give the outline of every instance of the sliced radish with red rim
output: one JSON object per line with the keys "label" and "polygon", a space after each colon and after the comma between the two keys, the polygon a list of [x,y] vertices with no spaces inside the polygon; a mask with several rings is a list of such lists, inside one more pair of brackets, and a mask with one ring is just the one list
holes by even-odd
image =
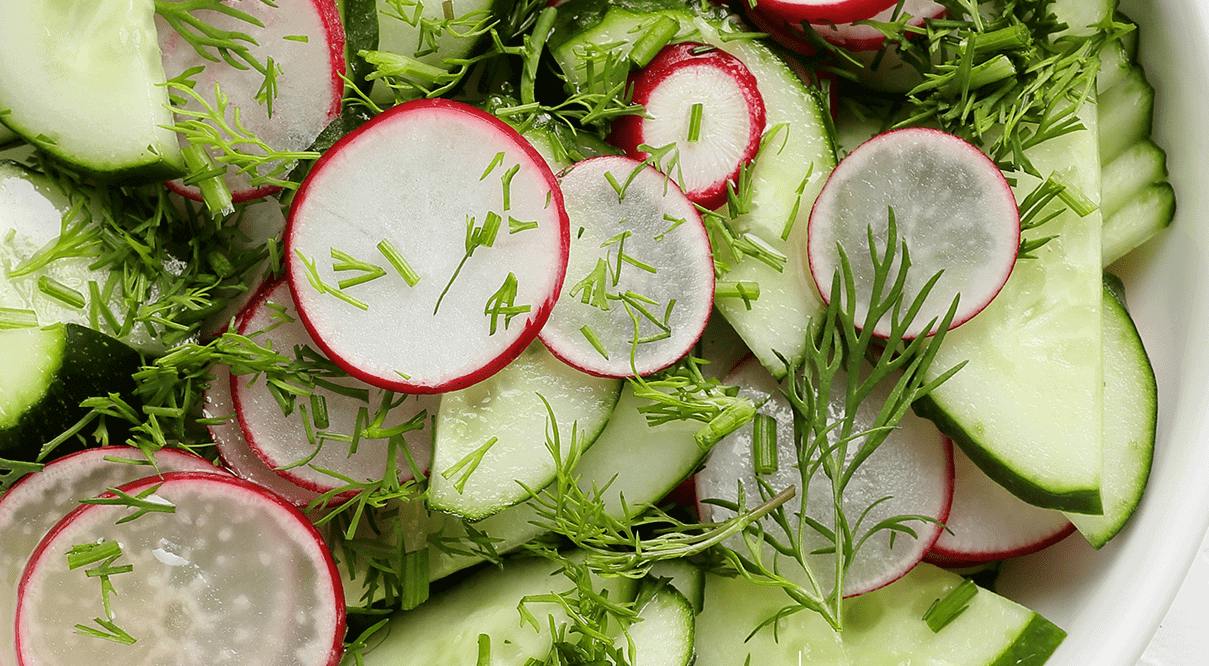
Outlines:
{"label": "sliced radish with red rim", "polygon": [[41,539],[67,512],[75,508],[80,500],[96,496],[111,488],[157,474],[176,471],[193,471],[225,474],[210,462],[196,455],[176,449],[164,449],[154,454],[155,468],[141,450],[123,445],[88,449],[59,458],[47,464],[42,471],[26,475],[0,497],[0,595],[0,665],[11,666],[18,664],[13,630],[17,604],[17,586],[22,572]]}
{"label": "sliced radish with red rim", "polygon": [[659,168],[680,184],[689,200],[708,209],[718,208],[726,203],[728,184],[736,184],[741,167],[756,157],[765,127],[765,107],[754,76],[739,59],[716,47],[688,42],[664,47],[648,65],[631,77],[634,103],[643,105],[646,117],[637,115],[621,116],[614,123],[608,140],[632,158],[642,160],[652,155],[639,148],[644,145],[654,148],[675,147],[659,159]]}
{"label": "sliced radish with red rim", "polygon": [[[83,505],[68,514],[43,538],[24,571],[19,588],[16,625],[18,658],[23,666],[73,666],[85,655],[95,663],[147,666],[168,663],[277,666],[334,666],[341,658],[345,619],[342,591],[336,567],[321,537],[300,512],[258,486],[227,475],[180,472],[130,483],[118,489],[132,496],[148,493],[147,501],[171,508],[171,512],[150,512],[119,524],[135,510],[124,505]],[[107,542],[119,545],[121,554],[110,566],[119,570],[109,576],[111,614],[105,611],[99,579],[87,574],[105,561],[70,570],[67,554],[75,547],[93,547]],[[123,631],[134,641],[127,644],[86,634],[77,625],[112,635]]]}
{"label": "sliced radish with red rim", "polygon": [[[903,337],[908,339],[935,332],[927,327],[931,320],[942,318],[957,295],[961,296],[950,329],[974,317],[997,295],[1014,267],[1020,240],[1019,214],[1011,187],[995,164],[974,146],[953,135],[927,128],[911,128],[881,133],[857,147],[837,165],[814,204],[809,221],[807,242],[810,274],[825,302],[830,300],[833,277],[841,264],[840,247],[850,263],[856,287],[855,315],[858,326],[865,322],[875,278],[869,244],[871,234],[879,254],[885,253],[891,210],[896,223],[899,242],[907,245],[911,261],[904,289],[904,303],[910,305],[935,274],[942,273]],[[890,335],[892,311],[876,324],[874,333],[882,338]],[[898,277],[902,259],[901,247],[897,249],[888,280]]]}
{"label": "sliced radish with red rim", "polygon": [[[241,69],[224,60],[214,61],[203,57],[159,15],[155,17],[166,77],[174,78],[197,66],[205,69],[191,78],[196,93],[214,107],[216,84],[230,103],[224,120],[235,127],[234,109],[239,109],[238,124],[276,151],[304,151],[340,112],[343,88],[345,37],[338,11],[332,0],[276,0],[272,2],[240,2],[237,9],[262,23],[262,27],[223,13],[210,10],[195,10],[196,18],[217,30],[233,31],[251,36],[257,44],[249,44],[249,52],[266,68],[270,65],[281,70],[275,77],[275,92],[270,107],[258,99],[265,85],[266,75],[240,61]],[[255,199],[279,191],[279,187],[267,185],[253,186],[250,176],[229,165],[223,179],[236,202]],[[198,188],[178,180],[167,183],[171,189],[191,199],[202,200]],[[199,102],[175,90],[172,94],[187,100],[184,109],[201,111]],[[259,149],[244,142],[239,149],[255,152]]]}
{"label": "sliced radish with red rim", "polygon": [[758,7],[769,16],[775,16],[791,22],[811,21],[816,23],[825,22],[839,24],[868,19],[895,5],[898,0],[760,0]]}
{"label": "sliced radish with red rim", "polygon": [[932,547],[928,558],[943,566],[953,566],[953,562],[968,564],[999,560],[1028,554],[1052,545],[1074,532],[1074,527],[1062,512],[1037,507],[1020,500],[987,476],[964,454],[957,450],[955,454],[955,484],[953,506],[946,523],[948,529]]}
{"label": "sliced radish with red rim", "polygon": [[437,99],[410,102],[392,108],[343,138],[317,162],[295,198],[287,229],[287,272],[296,303],[308,331],[330,359],[356,377],[376,386],[403,392],[436,393],[466,387],[498,371],[528,346],[548,317],[564,278],[569,240],[566,216],[558,183],[540,155],[516,131],[494,117],[465,104]]}
{"label": "sliced radish with red rim", "polygon": [[[924,516],[940,522],[948,517],[953,491],[952,445],[931,423],[909,412],[891,435],[857,469],[844,491],[843,509],[851,524],[864,514],[860,528],[854,536],[857,541],[876,523],[897,516]],[[901,532],[892,538],[885,529],[871,536],[857,553],[845,577],[843,596],[854,596],[884,586],[904,575],[922,559],[942,532],[941,524],[913,519],[903,524],[917,533],[915,538]],[[759,504],[761,492],[754,466],[752,425],[745,426],[714,446],[704,467],[695,477],[701,520],[718,522],[733,516],[733,512],[705,501],[711,499],[737,502],[739,484],[744,490],[748,509]],[[757,412],[772,416],[776,422],[776,472],[759,476],[778,492],[790,486],[802,488],[794,439],[793,410],[776,383],[754,356],[741,364],[723,381],[759,403],[767,399]],[[828,527],[834,525],[832,487],[824,472],[818,470],[810,481],[807,512],[811,518]],[[890,389],[883,382],[859,408],[854,431],[867,430]],[[834,553],[814,553],[808,561],[819,581],[834,581]],[[832,540],[807,527],[805,531],[805,552],[833,547]],[[777,555],[781,575],[793,576],[800,566]],[[786,506],[791,526],[796,524],[800,499],[792,499]],[[725,544],[745,555],[750,553],[740,539],[734,537]],[[767,517],[765,528],[774,536],[782,533]],[[837,395],[831,408],[842,415],[844,407]],[[841,371],[833,381],[842,386],[847,379]],[[766,565],[772,562],[771,548],[765,545]],[[852,455],[859,446],[859,439],[848,449]]]}
{"label": "sliced radish with red rim", "polygon": [[573,232],[567,280],[554,311],[539,337],[553,354],[565,362],[591,375],[620,377],[649,374],[669,366],[689,352],[706,325],[713,302],[714,270],[708,238],[696,208],[668,178],[653,168],[626,157],[604,156],[578,162],[560,177]]}
{"label": "sliced radish with red rim", "polygon": [[[323,377],[324,381],[338,388],[316,386],[313,390],[326,408],[326,423],[308,398],[300,398],[293,412],[287,415],[268,388],[266,377],[244,378],[233,375],[229,386],[241,429],[251,451],[263,464],[290,483],[320,494],[346,486],[346,482],[328,471],[359,482],[384,478],[391,446],[389,438],[360,435],[381,412],[385,417],[374,427],[384,430],[415,424],[399,436],[422,471],[431,463],[432,419],[440,402],[438,396],[393,395],[349,377]],[[314,344],[299,320],[286,281],[271,283],[250,305],[241,322],[239,332],[264,344],[269,343],[283,355],[293,356],[296,349]],[[402,448],[394,451],[398,478],[405,481],[414,477]],[[350,438],[356,438],[355,452]],[[340,494],[346,500],[352,492]]]}
{"label": "sliced radish with red rim", "polygon": [[[833,25],[820,23],[813,26],[822,38],[832,44],[854,51],[868,51],[880,49],[885,43],[885,34],[872,25],[856,23],[844,23]],[[905,0],[902,9],[898,11],[897,3],[867,19],[878,22],[890,22],[909,15],[907,25],[918,28],[924,25],[925,20],[939,18],[948,12],[942,4],[928,0]],[[791,29],[801,30],[796,26],[790,24]]]}

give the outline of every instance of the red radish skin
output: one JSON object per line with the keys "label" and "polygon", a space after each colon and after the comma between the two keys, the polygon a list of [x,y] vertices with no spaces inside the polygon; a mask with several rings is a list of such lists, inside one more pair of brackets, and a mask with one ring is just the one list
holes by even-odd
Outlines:
{"label": "red radish skin", "polygon": [[[688,199],[708,210],[719,208],[726,203],[728,185],[737,182],[741,168],[755,159],[765,127],[765,107],[755,77],[739,59],[720,49],[697,43],[686,42],[665,47],[646,67],[632,75],[633,102],[645,106],[647,116],[624,115],[615,121],[608,140],[635,160],[646,160],[651,154],[639,149],[644,144],[657,148],[676,143],[679,160],[675,167],[663,162],[659,167],[680,184]],[[697,141],[689,141],[691,111],[694,104],[702,104],[702,113]]]}
{"label": "red radish skin", "polygon": [[[953,445],[929,422],[909,412],[893,433],[856,471],[846,490],[844,510],[850,518],[861,514],[870,504],[887,496],[891,498],[870,510],[865,526],[896,515],[925,516],[940,522],[948,518],[953,496]],[[917,539],[900,533],[891,549],[887,533],[871,537],[858,553],[845,579],[844,596],[849,597],[878,589],[903,576],[921,560],[943,531],[939,523],[920,521],[906,524],[917,533]],[[746,426],[715,445],[703,469],[694,476],[699,515],[706,522],[722,520],[734,514],[706,501],[711,498],[737,502],[737,484],[743,481],[749,509],[759,502],[752,459],[751,426]],[[792,485],[801,487],[794,452],[792,410],[776,383],[754,356],[740,364],[722,383],[739,386],[741,395],[752,397],[758,403],[768,397],[758,412],[772,415],[777,421],[778,472],[763,477],[776,492]],[[811,480],[808,512],[824,525],[831,525],[831,486],[821,471]],[[810,564],[820,581],[834,581],[832,554],[811,556]],[[857,431],[869,425],[887,387],[873,392],[872,401],[863,404],[857,419]],[[807,528],[807,551],[832,544]],[[781,560],[781,574],[788,575],[801,569],[795,561]],[[726,544],[746,555],[748,549],[736,538]],[[846,378],[841,371],[834,380],[842,385]],[[772,553],[766,549],[766,564],[771,563]],[[832,408],[842,412],[842,404]],[[789,503],[797,507],[797,498]]]}
{"label": "red radish skin", "polygon": [[[286,228],[286,274],[302,321],[322,352],[351,375],[379,388],[406,393],[440,393],[463,388],[489,377],[519,356],[547,321],[562,286],[570,243],[568,222],[557,180],[537,151],[510,126],[469,105],[442,99],[412,101],[393,107],[341,139],[317,161],[296,195]],[[302,256],[316,262],[322,281],[332,286],[345,276],[335,274],[328,253],[335,248],[363,250],[358,256],[384,265],[388,275],[352,289],[349,295],[364,299],[370,305],[365,311],[315,289]],[[518,292],[514,302],[531,308],[507,323],[499,316],[497,332],[491,334],[484,305],[510,274],[517,274]],[[466,219],[480,225],[492,212],[505,219],[493,246],[478,248],[454,281],[450,279],[465,253]],[[379,254],[375,244],[388,239],[421,276],[410,288]],[[502,177],[509,165],[519,167],[509,186],[511,210],[504,207]],[[537,228],[511,233],[508,217],[538,222]],[[504,166],[491,170],[494,155],[506,153]],[[447,284],[451,290],[434,315],[441,290]]]}
{"label": "red radish skin", "polygon": [[[18,663],[13,630],[17,603],[17,587],[21,574],[43,535],[53,528],[56,522],[80,500],[98,495],[111,488],[157,473],[150,465],[115,462],[105,459],[145,461],[147,456],[139,449],[126,446],[109,446],[83,450],[52,461],[42,471],[24,476],[0,497],[0,556],[0,666],[13,666]],[[159,472],[191,471],[225,474],[222,470],[201,457],[177,449],[163,449],[154,455]]]}
{"label": "red radish skin", "polygon": [[[344,91],[342,76],[345,71],[345,35],[337,6],[333,0],[277,0],[271,4],[260,2],[240,2],[238,9],[263,22],[264,28],[213,11],[201,10],[196,13],[203,21],[218,28],[246,33],[258,42],[249,50],[264,64],[271,55],[282,70],[277,79],[278,93],[273,104],[273,114],[255,99],[265,77],[252,68],[238,69],[225,62],[214,62],[201,56],[160,17],[155,17],[166,76],[177,77],[191,67],[204,66],[206,70],[193,77],[195,90],[213,106],[215,83],[219,85],[232,106],[240,109],[240,122],[252,133],[277,150],[298,151],[306,149],[326,126],[339,115]],[[281,188],[271,185],[253,186],[248,176],[235,173],[235,167],[228,167],[228,172],[223,178],[236,202],[250,201],[278,192]],[[176,179],[165,185],[180,195],[200,201],[201,195],[197,187]],[[306,35],[306,41],[284,39],[295,35]],[[200,109],[195,101],[190,100],[185,108]],[[227,121],[232,123],[233,118],[228,110]]]}
{"label": "red radish skin", "polygon": [[[817,46],[803,35],[801,29],[795,29],[794,25],[782,18],[767,14],[763,9],[763,3],[754,8],[744,4],[746,18],[758,31],[768,34],[772,39],[783,47],[795,53],[808,56],[816,55],[818,51]],[[795,62],[790,57],[786,62]]]}
{"label": "red radish skin", "polygon": [[[953,135],[927,128],[910,128],[881,133],[857,147],[837,165],[814,203],[807,232],[808,280],[826,302],[830,300],[832,279],[840,265],[840,246],[850,261],[856,285],[856,320],[859,326],[865,320],[873,277],[867,231],[872,228],[878,253],[884,253],[889,209],[895,212],[899,241],[907,244],[912,263],[904,290],[904,301],[909,304],[936,272],[944,271],[903,337],[909,339],[932,332],[927,323],[943,316],[959,293],[961,301],[949,328],[955,327],[974,317],[999,293],[1015,265],[1020,239],[1019,212],[1010,186],[995,164],[977,148]],[[878,337],[889,336],[892,312],[887,314],[873,329]],[[898,251],[890,275],[896,276],[902,253]]]}
{"label": "red radish skin", "polygon": [[[166,662],[231,666],[254,663],[263,666],[335,666],[342,657],[346,615],[340,578],[333,560],[319,533],[296,508],[254,484],[226,475],[191,472],[175,472],[122,485],[119,489],[134,496],[150,490],[153,498],[174,505],[174,513],[151,512],[122,525],[115,522],[131,513],[125,506],[80,505],[65,516],[43,537],[22,575],[18,591],[16,648],[21,666],[73,666],[84,653],[97,662],[147,666]],[[69,571],[63,554],[76,544],[98,543],[102,539],[121,543],[123,555],[115,564],[133,564],[133,570],[111,578],[116,592],[111,598],[114,622],[137,639],[132,645],[121,644],[76,633],[75,624],[96,626],[90,618],[105,616],[99,586],[81,570]],[[238,538],[241,548],[230,548]]]}
{"label": "red radish skin", "polygon": [[[764,2],[754,8],[748,8],[746,16],[751,23],[788,49],[803,55],[815,55],[818,47],[806,36],[799,22],[789,21],[770,14]],[[866,24],[849,22],[832,24],[815,22],[811,25],[821,38],[833,45],[855,52],[880,50],[885,43],[885,35],[875,27]],[[899,16],[908,15],[912,17],[906,23],[913,27],[922,27],[926,19],[936,19],[948,14],[943,5],[929,0],[906,0]],[[864,20],[883,22],[896,21],[896,4]]]}
{"label": "red radish skin", "polygon": [[868,19],[896,4],[897,0],[761,0],[758,6],[770,17],[777,17],[790,22],[810,21],[816,23],[826,22],[838,24]]}

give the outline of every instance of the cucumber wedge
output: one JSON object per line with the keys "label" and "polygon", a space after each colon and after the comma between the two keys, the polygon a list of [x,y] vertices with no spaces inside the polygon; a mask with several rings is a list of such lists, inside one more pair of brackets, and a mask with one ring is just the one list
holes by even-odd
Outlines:
{"label": "cucumber wedge", "polygon": [[1066,515],[1093,547],[1098,549],[1119,532],[1138,505],[1147,482],[1153,457],[1157,420],[1157,386],[1154,372],[1137,330],[1126,308],[1123,285],[1116,276],[1105,274],[1102,317],[1104,353],[1104,469],[1101,489],[1103,516],[1072,514]]}
{"label": "cucumber wedge", "polygon": [[434,433],[432,470],[429,500],[431,508],[476,521],[529,498],[529,489],[543,488],[555,478],[555,462],[546,445],[550,413],[559,429],[563,454],[567,455],[575,429],[575,446],[586,448],[593,443],[607,423],[620,395],[621,380],[592,377],[573,369],[556,359],[540,342],[535,342],[513,362],[490,378],[468,388],[442,395]]}
{"label": "cucumber wedge", "polygon": [[639,622],[632,623],[626,630],[627,636],[616,639],[616,647],[625,647],[627,638],[633,645],[630,662],[634,666],[691,666],[694,656],[695,612],[691,604],[678,589],[648,577],[641,583],[636,601]]}
{"label": "cucumber wedge", "polygon": [[48,0],[2,0],[0,8],[0,113],[4,124],[28,141],[67,163],[98,178],[121,183],[156,182],[182,175],[185,167],[175,135],[162,127],[173,124],[159,47],[157,43],[153,0],[97,0],[65,3]]}
{"label": "cucumber wedge", "polygon": [[1043,663],[1066,636],[1062,630],[1035,613],[986,589],[979,589],[964,612],[938,632],[933,632],[921,618],[932,602],[943,597],[964,580],[960,576],[923,563],[901,579],[885,587],[845,602],[845,631],[837,635],[820,616],[805,610],[778,621],[775,638],[773,628],[767,626],[747,640],[754,628],[788,603],[788,596],[776,588],[755,585],[743,579],[706,576],[706,609],[698,618],[698,666],[732,666],[745,663],[745,655],[750,658],[749,666],[782,666],[799,662],[825,666],[860,666],[890,664],[943,664],[947,666],[1001,666]]}
{"label": "cucumber wedge", "polygon": [[[1058,236],[1036,251],[1036,258],[1020,260],[1000,294],[983,312],[950,333],[931,367],[934,375],[966,359],[970,363],[915,407],[917,412],[932,419],[984,472],[1023,500],[1044,507],[1082,513],[1099,513],[1102,444],[1101,295],[1101,220],[1098,210],[1082,218],[1068,209],[1035,232]],[[1084,194],[1096,200],[1100,191],[1095,105],[1087,102],[1079,115],[1086,129],[1041,143],[1029,156],[1041,174],[1059,171]],[[1017,188],[1018,198],[1036,183],[1021,176]]]}

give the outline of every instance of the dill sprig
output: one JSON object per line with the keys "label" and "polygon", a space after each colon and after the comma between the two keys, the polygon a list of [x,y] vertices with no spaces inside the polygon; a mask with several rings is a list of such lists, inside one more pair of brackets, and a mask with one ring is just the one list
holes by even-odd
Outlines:
{"label": "dill sprig", "polygon": [[[253,69],[264,74],[268,67],[252,54],[249,47],[258,45],[256,40],[246,33],[218,28],[194,14],[198,12],[212,12],[230,17],[257,27],[264,27],[263,23],[249,14],[218,0],[155,0],[155,13],[165,20],[172,29],[191,45],[199,56],[211,62],[223,62],[237,69]],[[273,6],[269,0],[259,0],[265,4]]]}

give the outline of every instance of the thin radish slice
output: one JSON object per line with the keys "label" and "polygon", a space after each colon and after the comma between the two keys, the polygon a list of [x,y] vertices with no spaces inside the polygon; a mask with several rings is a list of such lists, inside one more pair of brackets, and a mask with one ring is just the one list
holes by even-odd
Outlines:
{"label": "thin radish slice", "polygon": [[[432,419],[440,400],[435,396],[394,395],[344,375],[323,378],[335,388],[317,386],[313,389],[326,406],[327,424],[323,423],[310,400],[300,399],[294,412],[287,415],[271,392],[264,376],[251,379],[231,376],[231,393],[240,427],[253,454],[284,479],[307,490],[323,493],[348,485],[330,472],[359,481],[378,480],[385,475],[391,451],[390,438],[365,432],[372,426],[380,430],[398,429],[411,421],[413,426],[399,435],[420,469],[427,469],[431,459]],[[298,318],[287,282],[280,280],[271,284],[251,303],[240,324],[239,332],[264,344],[268,342],[283,355],[294,356],[297,349],[314,345]],[[405,480],[414,477],[402,449],[394,450],[398,478]],[[348,499],[353,493],[341,493],[340,497]],[[381,413],[383,420],[373,423]]]}
{"label": "thin radish slice", "polygon": [[[879,254],[885,251],[890,210],[894,213],[899,241],[907,245],[911,262],[904,289],[904,302],[910,304],[937,272],[943,272],[903,337],[908,339],[935,332],[927,327],[931,320],[943,317],[957,295],[961,298],[950,329],[977,315],[998,293],[1014,268],[1020,240],[1019,215],[1012,190],[997,166],[977,148],[955,136],[934,129],[910,128],[882,133],[860,145],[838,164],[820,193],[811,212],[807,240],[810,273],[825,302],[830,300],[832,279],[841,265],[840,250],[848,257],[856,286],[855,314],[858,325],[865,321],[874,280],[869,244],[871,234]],[[888,337],[892,323],[892,311],[875,325],[874,335]],[[902,258],[901,248],[897,248],[890,277],[898,276]]]}
{"label": "thin radish slice", "polygon": [[[762,4],[754,8],[744,4],[745,18],[759,31],[768,34],[772,39],[783,47],[795,53],[808,56],[816,55],[818,51],[817,45],[806,38],[801,29],[797,28],[793,24],[778,16],[770,15],[763,10]],[[792,66],[791,58],[786,60]]]}
{"label": "thin radish slice", "polygon": [[[878,449],[859,466],[844,491],[843,509],[851,524],[868,509],[854,538],[858,540],[874,525],[893,516],[922,516],[943,522],[949,513],[953,490],[952,444],[928,421],[909,413]],[[916,538],[899,532],[893,539],[887,530],[876,533],[860,548],[845,577],[843,594],[847,597],[871,591],[897,580],[918,563],[933,545],[943,529],[938,523],[911,520],[904,524],[916,532]],[[735,513],[703,500],[712,499],[736,502],[740,483],[744,489],[748,508],[758,505],[761,492],[754,469],[752,425],[747,425],[714,446],[704,467],[695,477],[699,511],[703,521],[723,521]],[[760,476],[777,492],[791,486],[802,487],[794,441],[793,410],[775,382],[755,357],[742,362],[724,381],[761,404],[759,411],[776,419],[777,471]],[[832,526],[832,486],[823,471],[817,471],[810,481],[807,514],[824,525]],[[855,430],[867,428],[889,391],[884,381],[859,408]],[[816,552],[808,561],[819,581],[834,581],[834,554]],[[804,549],[809,552],[833,546],[831,540],[806,527]],[[792,576],[802,571],[796,562],[776,555],[782,575]],[[749,554],[741,539],[734,537],[725,544],[743,554]],[[798,498],[789,502],[790,525],[796,525]],[[782,533],[767,517],[765,527],[775,536]],[[831,408],[842,414],[844,406],[837,395]],[[765,565],[771,565],[774,555],[766,544]],[[842,385],[847,379],[841,371],[833,381]],[[849,450],[851,456],[859,446],[859,438]]]}
{"label": "thin radish slice", "polygon": [[954,561],[970,564],[1005,559],[1035,552],[1061,540],[1075,531],[1074,527],[1062,512],[1033,506],[1019,499],[987,476],[959,450],[955,455],[955,482],[953,506],[946,523],[948,529],[933,546],[930,555],[942,558],[937,562]]}
{"label": "thin radish slice", "polygon": [[[397,105],[343,138],[317,162],[296,196],[287,229],[287,271],[294,297],[307,329],[329,358],[354,376],[376,386],[409,393],[437,393],[462,388],[490,376],[520,354],[536,336],[553,307],[564,278],[570,238],[559,184],[537,151],[514,130],[489,114],[461,103],[433,98]],[[375,274],[367,283],[349,283]],[[361,269],[336,271],[356,263]]]}
{"label": "thin radish slice", "polygon": [[302,487],[280,476],[253,452],[236,417],[235,405],[232,398],[231,379],[228,366],[216,366],[211,370],[215,378],[203,395],[203,416],[208,419],[222,419],[221,423],[207,424],[207,429],[224,466],[237,476],[263,487],[276,494],[295,507],[302,508],[318,497],[319,493]]}
{"label": "thin radish slice", "polygon": [[[865,24],[842,23],[834,25],[821,23],[813,26],[822,38],[831,44],[843,47],[851,51],[869,51],[881,49],[885,42],[885,35],[875,27]],[[897,11],[897,3],[869,18],[871,21],[890,22],[909,15],[907,25],[918,28],[924,25],[925,20],[939,18],[947,13],[945,7],[939,3],[928,0],[905,0],[901,11]],[[801,29],[790,23],[790,29]]]}
{"label": "thin radish slice", "polygon": [[714,270],[709,241],[697,210],[678,188],[656,169],[626,157],[606,156],[581,161],[560,176],[573,234],[568,270],[569,281],[540,337],[552,353],[565,362],[592,375],[620,377],[649,374],[669,366],[686,354],[703,333],[713,302]]}
{"label": "thin radish slice", "polygon": [[[118,489],[133,496],[149,493],[147,500],[172,509],[147,513],[123,523],[135,510],[125,505],[83,505],[68,514],[43,538],[24,571],[19,588],[16,625],[17,649],[21,666],[67,666],[79,664],[83,654],[92,662],[144,666],[168,663],[197,665],[334,666],[341,656],[345,621],[342,591],[335,565],[321,537],[301,513],[272,494],[248,482],[225,475],[179,472],[133,482]],[[98,580],[87,573],[109,560],[70,570],[67,555],[76,546],[94,546],[106,542],[120,544],[120,556],[109,564],[118,570],[107,578],[113,588],[106,613]],[[110,634],[122,630],[135,640],[129,645],[88,635],[76,625]]]}
{"label": "thin radish slice", "polygon": [[769,17],[778,17],[790,22],[810,21],[816,23],[828,22],[836,24],[847,23],[870,18],[896,4],[897,0],[761,0],[758,5]]}
{"label": "thin radish slice", "polygon": [[648,65],[632,76],[633,102],[644,106],[647,116],[625,115],[614,122],[609,140],[633,159],[645,160],[652,154],[641,149],[644,144],[652,148],[675,147],[659,159],[659,170],[669,174],[681,186],[689,200],[707,209],[716,209],[726,203],[728,186],[737,183],[741,167],[755,159],[765,127],[765,106],[755,78],[742,61],[723,50],[704,44],[685,42],[663,48]]}
{"label": "thin radish slice", "polygon": [[[227,30],[245,34],[256,40],[248,49],[262,67],[273,66],[281,71],[274,77],[276,94],[270,107],[257,98],[264,97],[265,74],[237,59],[238,67],[227,61],[203,57],[157,13],[156,24],[165,73],[171,79],[199,66],[206,69],[192,77],[194,92],[214,107],[216,84],[228,101],[225,120],[235,126],[234,109],[239,109],[239,125],[276,151],[304,151],[340,112],[343,89],[345,37],[336,5],[332,0],[276,0],[272,2],[239,2],[237,9],[261,22],[262,27],[218,11],[200,9],[193,12],[199,20],[217,30]],[[281,189],[271,185],[253,185],[251,175],[240,173],[230,166],[223,178],[235,202],[260,198]],[[176,180],[167,184],[173,191],[195,200],[202,200],[198,187]],[[202,104],[177,90],[173,94],[186,100],[184,110],[202,111]],[[259,173],[265,175],[274,167],[260,168]],[[233,138],[216,128],[227,141]],[[178,113],[178,122],[190,116]]]}
{"label": "thin radish slice", "polygon": [[[0,666],[14,666],[18,663],[15,648],[14,623],[17,605],[17,586],[22,572],[41,539],[61,517],[81,500],[99,495],[107,490],[156,473],[141,450],[123,445],[88,449],[54,460],[41,471],[25,476],[0,498],[0,599]],[[173,449],[164,449],[153,455],[159,472],[188,471],[224,473],[210,462],[193,454]]]}

